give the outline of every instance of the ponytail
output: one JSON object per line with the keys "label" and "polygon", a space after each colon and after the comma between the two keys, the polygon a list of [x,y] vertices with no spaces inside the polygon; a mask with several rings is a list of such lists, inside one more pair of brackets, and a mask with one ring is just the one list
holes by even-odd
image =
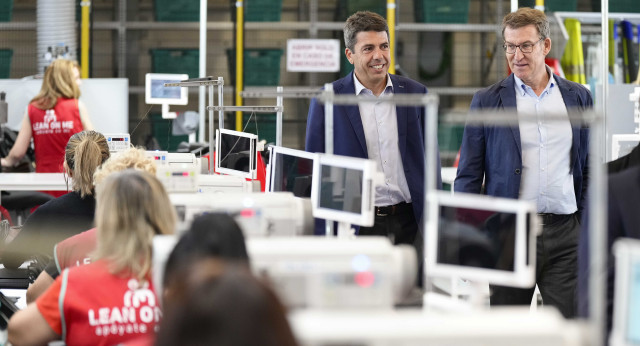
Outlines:
{"label": "ponytail", "polygon": [[82,197],[92,195],[94,191],[93,176],[97,168],[105,161],[109,158],[109,149],[105,137],[100,133],[93,131],[82,131],[72,136],[68,142],[65,154],[65,159],[68,167],[73,173],[73,182],[72,187],[73,191],[79,192]]}

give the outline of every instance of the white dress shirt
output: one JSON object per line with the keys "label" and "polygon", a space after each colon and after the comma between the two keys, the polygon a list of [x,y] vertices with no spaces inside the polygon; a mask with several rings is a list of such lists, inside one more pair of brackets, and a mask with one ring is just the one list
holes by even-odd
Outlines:
{"label": "white dress shirt", "polygon": [[[572,130],[564,100],[551,71],[547,66],[547,72],[550,76],[549,82],[540,96],[536,95],[532,88],[524,84],[519,78],[514,76],[515,82],[517,110],[519,117],[526,116],[534,116],[537,121],[519,121],[519,125],[522,153],[522,172],[520,194],[520,199],[536,201],[538,213],[571,214],[577,212],[577,206],[574,187],[573,177],[570,173],[570,159],[572,144]],[[567,117],[562,120],[548,120],[547,117],[559,117]]]}
{"label": "white dress shirt", "polygon": [[[376,161],[378,171],[384,173],[384,183],[376,188],[375,206],[393,205],[402,202],[412,202],[404,171],[398,143],[398,133],[396,108],[394,104],[387,102],[366,102],[358,104],[364,131],[369,159]],[[376,97],[373,92],[362,85],[354,74],[355,88],[356,95],[367,95],[367,97]],[[393,94],[393,86],[390,78],[387,74],[387,86],[379,98]]]}

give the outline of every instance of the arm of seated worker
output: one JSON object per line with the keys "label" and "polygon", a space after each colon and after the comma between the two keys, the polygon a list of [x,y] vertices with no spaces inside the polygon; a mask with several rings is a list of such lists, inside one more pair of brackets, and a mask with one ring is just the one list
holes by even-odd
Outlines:
{"label": "arm of seated worker", "polygon": [[78,101],[78,106],[81,122],[82,122],[83,130],[94,130],[94,127],[90,119],[88,111],[85,105],[82,101]]}
{"label": "arm of seated worker", "polygon": [[59,340],[61,336],[54,332],[42,315],[35,304],[30,304],[23,310],[18,311],[10,318],[8,329],[8,340],[11,345],[40,345],[48,343],[50,341]]}
{"label": "arm of seated worker", "polygon": [[26,294],[26,298],[27,304],[31,304],[33,302],[49,288],[54,282],[54,279],[46,270],[41,272],[37,278],[28,288]]}
{"label": "arm of seated worker", "polygon": [[38,299],[35,303],[29,304],[26,308],[15,313],[10,319],[8,327],[8,340],[11,345],[42,345],[52,341],[61,339],[62,329],[62,321],[59,306],[59,300],[62,282],[59,277]]}

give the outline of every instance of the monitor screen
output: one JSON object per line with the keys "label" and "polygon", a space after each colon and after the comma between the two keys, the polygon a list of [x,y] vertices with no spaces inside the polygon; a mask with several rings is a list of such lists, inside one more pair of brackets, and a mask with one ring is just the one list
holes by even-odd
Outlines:
{"label": "monitor screen", "polygon": [[621,238],[613,244],[613,252],[615,256],[615,279],[613,309],[613,323],[610,338],[610,345],[619,346],[640,346],[640,240],[627,238]]}
{"label": "monitor screen", "polygon": [[255,179],[257,170],[257,136],[253,134],[242,132],[223,129],[216,131],[216,147],[215,164],[217,172],[232,175],[241,176],[246,178]]}
{"label": "monitor screen", "polygon": [[377,173],[375,161],[334,155],[318,155],[314,163],[311,192],[313,213],[314,217],[364,226],[371,226],[374,220],[373,215],[376,179]]}
{"label": "monitor screen", "polygon": [[279,192],[284,191],[291,192],[297,197],[310,198],[312,181],[313,165],[314,158],[316,154],[304,151],[275,146],[271,146],[269,163],[267,171],[267,186],[266,191],[271,192]]}
{"label": "monitor screen", "polygon": [[188,79],[188,75],[184,74],[164,74],[148,73],[145,77],[145,99],[147,104],[187,105],[188,101],[188,89],[185,87],[165,87],[164,83],[173,83],[182,81]]}
{"label": "monitor screen", "polygon": [[439,213],[437,223],[431,223],[432,226],[427,228],[428,246],[427,254],[429,266],[435,268],[431,273],[435,276],[455,277],[494,284],[524,287],[533,285],[534,275],[535,237],[537,233],[538,225],[535,207],[530,202],[476,195],[442,193],[437,192]]}

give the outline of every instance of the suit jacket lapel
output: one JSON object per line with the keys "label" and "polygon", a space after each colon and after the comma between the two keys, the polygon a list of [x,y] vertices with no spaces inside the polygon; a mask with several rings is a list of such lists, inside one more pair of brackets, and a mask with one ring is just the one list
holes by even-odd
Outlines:
{"label": "suit jacket lapel", "polygon": [[[503,108],[503,109],[517,110],[517,107],[515,91],[515,82],[513,74],[512,74],[503,81],[501,85],[500,96]],[[521,142],[519,129],[517,117],[514,117],[509,125],[512,134],[515,141],[518,153],[521,157],[522,152],[521,147]]]}
{"label": "suit jacket lapel", "polygon": [[[358,105],[350,105],[342,107],[334,107],[334,117],[339,119],[341,117],[347,117],[352,125],[353,130],[366,157],[368,157],[368,153],[366,143],[364,131]],[[342,83],[336,87],[335,94],[348,94],[355,95],[354,73],[352,71],[351,74],[342,79]]]}
{"label": "suit jacket lapel", "polygon": [[[408,111],[406,106],[396,106],[397,123],[398,131],[398,142],[399,150],[402,156],[404,156],[406,147],[407,131],[407,113]],[[405,83],[397,81],[394,75],[388,75],[392,77],[391,78],[393,86],[393,94],[403,94],[407,92]],[[421,120],[424,121],[424,119]]]}

